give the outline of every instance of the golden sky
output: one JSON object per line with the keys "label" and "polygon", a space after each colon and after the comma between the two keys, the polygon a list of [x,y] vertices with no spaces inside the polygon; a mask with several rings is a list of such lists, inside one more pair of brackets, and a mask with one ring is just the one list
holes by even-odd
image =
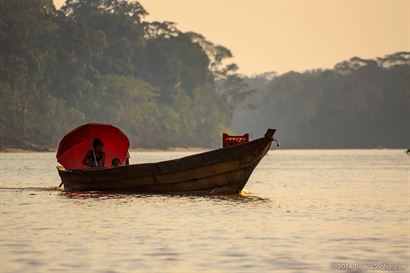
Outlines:
{"label": "golden sky", "polygon": [[[139,1],[150,14],[146,20],[174,21],[182,31],[194,31],[202,34],[212,42],[225,46],[231,50],[235,56],[234,61],[239,65],[241,73],[252,74],[270,71],[275,71],[282,73],[292,70],[299,71],[316,68],[331,68],[338,62],[348,59],[353,56],[371,58],[399,51],[410,51],[410,0],[287,0],[152,0]],[[61,6],[64,0],[54,0],[57,7]]]}

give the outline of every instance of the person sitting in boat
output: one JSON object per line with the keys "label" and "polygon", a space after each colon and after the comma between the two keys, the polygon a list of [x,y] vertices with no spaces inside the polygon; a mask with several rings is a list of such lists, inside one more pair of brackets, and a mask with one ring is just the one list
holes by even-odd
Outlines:
{"label": "person sitting in boat", "polygon": [[111,167],[117,167],[121,166],[121,163],[119,159],[118,158],[114,158],[113,160],[112,158],[112,163]]}
{"label": "person sitting in boat", "polygon": [[105,153],[102,149],[104,145],[102,141],[97,138],[93,140],[93,149],[89,150],[82,162],[83,164],[88,166],[91,167],[104,167],[105,159]]}

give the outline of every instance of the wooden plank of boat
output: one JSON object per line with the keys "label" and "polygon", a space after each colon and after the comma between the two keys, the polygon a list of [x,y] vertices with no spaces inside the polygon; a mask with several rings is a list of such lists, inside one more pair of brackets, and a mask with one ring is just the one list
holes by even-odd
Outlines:
{"label": "wooden plank of boat", "polygon": [[60,166],[57,167],[59,174],[64,185],[64,191],[74,192],[89,191],[120,192],[160,193],[191,192],[220,193],[240,193],[256,166],[269,150],[276,129],[268,129],[264,137],[252,141],[189,156],[178,159],[154,163],[135,164],[113,168],[94,168],[79,170],[67,170]]}

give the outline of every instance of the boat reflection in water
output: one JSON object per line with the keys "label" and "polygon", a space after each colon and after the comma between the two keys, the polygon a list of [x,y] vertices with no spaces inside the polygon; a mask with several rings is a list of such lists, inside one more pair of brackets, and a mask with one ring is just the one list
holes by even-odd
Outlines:
{"label": "boat reflection in water", "polygon": [[[207,200],[217,202],[249,203],[251,202],[264,203],[271,202],[270,198],[261,197],[250,194],[248,191],[244,190],[237,194],[212,195],[205,193],[170,193],[166,195],[166,198],[181,199],[203,200]],[[151,198],[160,198],[165,196],[162,194],[158,194],[142,193],[144,194],[136,193],[117,193],[101,192],[95,191],[93,192],[61,192],[61,195],[67,198],[72,199],[80,199],[87,200],[85,199],[106,200],[113,199],[122,200],[145,199],[149,200]]]}

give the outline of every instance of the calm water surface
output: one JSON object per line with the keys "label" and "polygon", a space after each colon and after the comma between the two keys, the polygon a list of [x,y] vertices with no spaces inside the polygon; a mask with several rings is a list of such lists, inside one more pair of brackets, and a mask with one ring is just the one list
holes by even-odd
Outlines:
{"label": "calm water surface", "polygon": [[[369,264],[395,264],[410,268],[410,157],[401,150],[277,150],[269,153],[254,172],[245,189],[249,192],[239,196],[191,196],[96,194],[68,194],[54,188],[60,183],[53,153],[0,153],[0,272],[237,272],[344,272],[331,269],[336,264],[364,265]],[[165,160],[191,154],[178,152],[140,152],[131,154],[132,163]],[[349,272],[385,272],[389,271],[357,269]]]}

